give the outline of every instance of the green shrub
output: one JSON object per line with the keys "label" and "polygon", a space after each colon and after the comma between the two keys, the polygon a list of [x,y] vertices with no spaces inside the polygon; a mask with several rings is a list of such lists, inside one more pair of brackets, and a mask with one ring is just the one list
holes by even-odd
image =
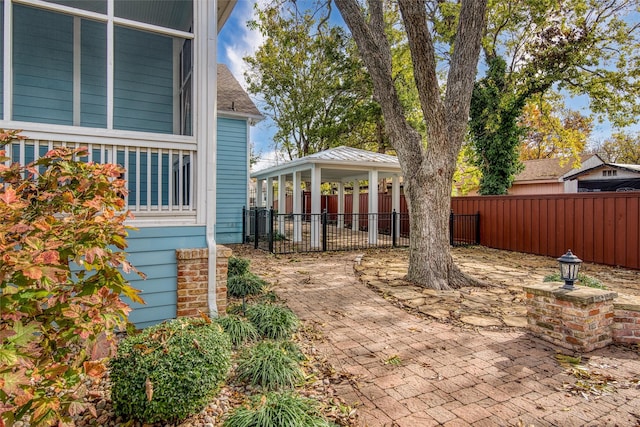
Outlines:
{"label": "green shrub", "polygon": [[303,373],[295,356],[292,356],[279,342],[271,341],[263,341],[245,350],[240,356],[236,370],[239,379],[247,382],[253,385],[260,386],[267,390],[272,390],[289,387],[292,388],[299,381],[303,378]]}
{"label": "green shrub", "polygon": [[302,361],[306,360],[306,356],[302,352],[299,347],[296,343],[290,340],[279,341],[279,347],[293,358],[298,361]]}
{"label": "green shrub", "polygon": [[126,328],[126,317],[130,310],[122,297],[138,303],[143,302],[123,276],[122,272],[137,272],[126,259],[127,220],[125,183],[120,177],[124,170],[117,165],[89,163],[77,160],[88,155],[86,148],[55,148],[27,166],[12,162],[3,148],[15,139],[25,139],[13,131],[0,130],[0,425],[10,425],[26,416],[31,425],[68,425],[72,416],[95,409],[92,404],[83,400],[77,388],[81,386],[82,374],[97,377],[102,375],[104,368],[99,361],[86,361],[97,348],[99,336],[115,350],[114,330]]}
{"label": "green shrub", "polygon": [[112,401],[117,415],[147,423],[164,422],[174,422],[197,412],[203,408],[224,380],[230,367],[231,345],[229,338],[218,324],[199,319],[178,319],[147,328],[137,335],[128,337],[120,343],[116,357],[111,360]]}
{"label": "green shrub", "polygon": [[[592,277],[582,273],[578,273],[578,284],[584,286],[601,289],[606,289],[606,287],[598,280]],[[563,282],[559,272],[558,272],[545,276],[543,280],[545,282]]]}
{"label": "green shrub", "polygon": [[256,295],[262,292],[262,291],[266,285],[265,281],[253,273],[247,272],[247,273],[230,277],[227,282],[228,293],[231,297],[242,298],[251,295]]}
{"label": "green shrub", "polygon": [[268,304],[255,304],[247,307],[247,317],[256,327],[259,333],[265,337],[277,340],[289,338],[297,329],[299,325],[299,321],[296,315],[289,309],[283,306]]}
{"label": "green shrub", "polygon": [[231,303],[227,306],[226,313],[229,315],[244,315],[244,311],[243,304],[239,303]]}
{"label": "green shrub", "polygon": [[246,259],[233,256],[231,256],[228,261],[228,272],[227,277],[230,278],[234,276],[238,276],[243,275],[249,272],[249,267],[250,261]]}
{"label": "green shrub", "polygon": [[316,402],[296,395],[290,392],[278,393],[272,392],[264,395],[252,397],[249,407],[240,407],[233,411],[223,424],[224,427],[328,427],[332,425],[319,414]]}
{"label": "green shrub", "polygon": [[266,303],[274,303],[278,302],[279,298],[276,293],[271,290],[268,291],[263,293],[259,298],[259,302]]}
{"label": "green shrub", "polygon": [[247,320],[236,315],[229,315],[227,316],[218,318],[216,321],[230,337],[232,344],[237,346],[246,342],[256,340],[259,338],[259,334],[255,326]]}

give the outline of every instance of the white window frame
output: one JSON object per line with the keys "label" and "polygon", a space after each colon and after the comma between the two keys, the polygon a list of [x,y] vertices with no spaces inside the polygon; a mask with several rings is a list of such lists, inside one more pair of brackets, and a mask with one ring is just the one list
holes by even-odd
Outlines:
{"label": "white window frame", "polygon": [[[114,116],[114,38],[115,26],[119,26],[158,34],[180,39],[194,39],[194,33],[174,29],[118,17],[114,15],[115,5],[114,0],[107,0],[107,14],[103,14],[39,0],[4,0],[4,11],[3,82],[3,110],[2,123],[19,123],[13,121],[13,27],[13,4],[18,4],[69,15],[75,18],[82,18],[102,22],[107,24],[107,118],[106,130],[118,132],[113,126]],[[79,34],[76,34],[76,25],[74,21],[74,114],[73,127],[79,127],[79,117],[80,111],[79,80],[75,68],[80,66],[79,58],[80,50],[76,43],[80,43]],[[93,129],[84,127],[82,132],[74,131],[73,133],[87,134],[86,129]],[[46,128],[50,130],[58,125],[46,124]],[[193,16],[195,16],[195,4],[197,0],[193,0]],[[194,136],[186,136],[190,142],[194,140]],[[194,113],[192,110],[192,130],[194,126],[193,120]],[[181,83],[174,81],[174,86]],[[103,131],[105,128],[94,128]],[[174,134],[175,137],[186,137]],[[30,122],[28,127],[33,128]]]}

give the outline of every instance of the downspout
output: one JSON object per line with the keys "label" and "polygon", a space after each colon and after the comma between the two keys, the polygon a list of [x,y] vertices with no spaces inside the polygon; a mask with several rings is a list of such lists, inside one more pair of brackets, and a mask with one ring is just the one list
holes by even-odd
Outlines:
{"label": "downspout", "polygon": [[218,317],[216,290],[216,260],[217,256],[215,234],[216,211],[217,119],[217,64],[216,60],[217,46],[217,1],[201,0],[196,0],[198,9],[194,15],[198,21],[200,29],[197,34],[200,38],[198,51],[200,62],[201,78],[200,94],[202,98],[200,103],[199,126],[202,137],[199,153],[205,157],[198,162],[204,168],[198,173],[205,183],[205,190],[201,195],[204,200],[200,200],[199,205],[202,209],[198,212],[204,212],[204,222],[206,226],[206,243],[208,250],[208,288],[207,292],[209,313],[211,317]]}
{"label": "downspout", "polygon": [[216,186],[217,182],[217,32],[217,1],[211,1],[205,0],[208,19],[206,44],[208,53],[207,58],[207,86],[211,85],[207,91],[207,110],[212,117],[207,117],[207,132],[209,136],[209,144],[207,144],[211,149],[207,156],[205,173],[207,177],[206,208],[206,234],[208,249],[208,296],[209,312],[212,317],[218,317],[216,286],[216,273],[217,255],[215,235],[217,200]]}

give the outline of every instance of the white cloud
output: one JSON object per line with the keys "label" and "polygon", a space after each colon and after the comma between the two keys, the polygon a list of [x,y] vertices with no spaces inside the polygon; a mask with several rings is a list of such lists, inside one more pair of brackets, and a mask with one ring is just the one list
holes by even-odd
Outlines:
{"label": "white cloud", "polygon": [[[258,47],[263,43],[265,39],[259,31],[249,29],[246,24],[249,20],[255,19],[254,1],[246,1],[239,1],[232,15],[232,19],[237,23],[238,33],[229,38],[223,45],[224,52],[227,58],[227,64],[230,70],[243,87],[246,89],[246,84],[244,76],[247,66],[243,58],[254,54]],[[261,1],[256,2],[261,4]]]}
{"label": "white cloud", "polygon": [[262,170],[282,163],[285,161],[282,157],[278,152],[272,150],[268,152],[260,154],[258,162],[252,166],[251,171],[253,172]]}

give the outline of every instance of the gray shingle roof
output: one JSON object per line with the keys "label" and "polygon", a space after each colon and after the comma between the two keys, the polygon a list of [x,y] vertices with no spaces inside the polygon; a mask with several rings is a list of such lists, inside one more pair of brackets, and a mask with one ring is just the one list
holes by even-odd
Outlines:
{"label": "gray shingle roof", "polygon": [[217,103],[218,112],[226,112],[258,119],[263,118],[260,112],[242,87],[225,64],[218,64],[217,71],[218,84]]}
{"label": "gray shingle roof", "polygon": [[[558,180],[565,174],[574,168],[575,158],[564,159],[563,164],[562,164],[559,158],[551,158],[549,159],[541,159],[524,161],[523,163],[525,167],[523,171],[515,177],[514,183],[519,183],[528,181],[549,180]],[[580,158],[581,163],[584,163],[591,155],[581,155]]]}

